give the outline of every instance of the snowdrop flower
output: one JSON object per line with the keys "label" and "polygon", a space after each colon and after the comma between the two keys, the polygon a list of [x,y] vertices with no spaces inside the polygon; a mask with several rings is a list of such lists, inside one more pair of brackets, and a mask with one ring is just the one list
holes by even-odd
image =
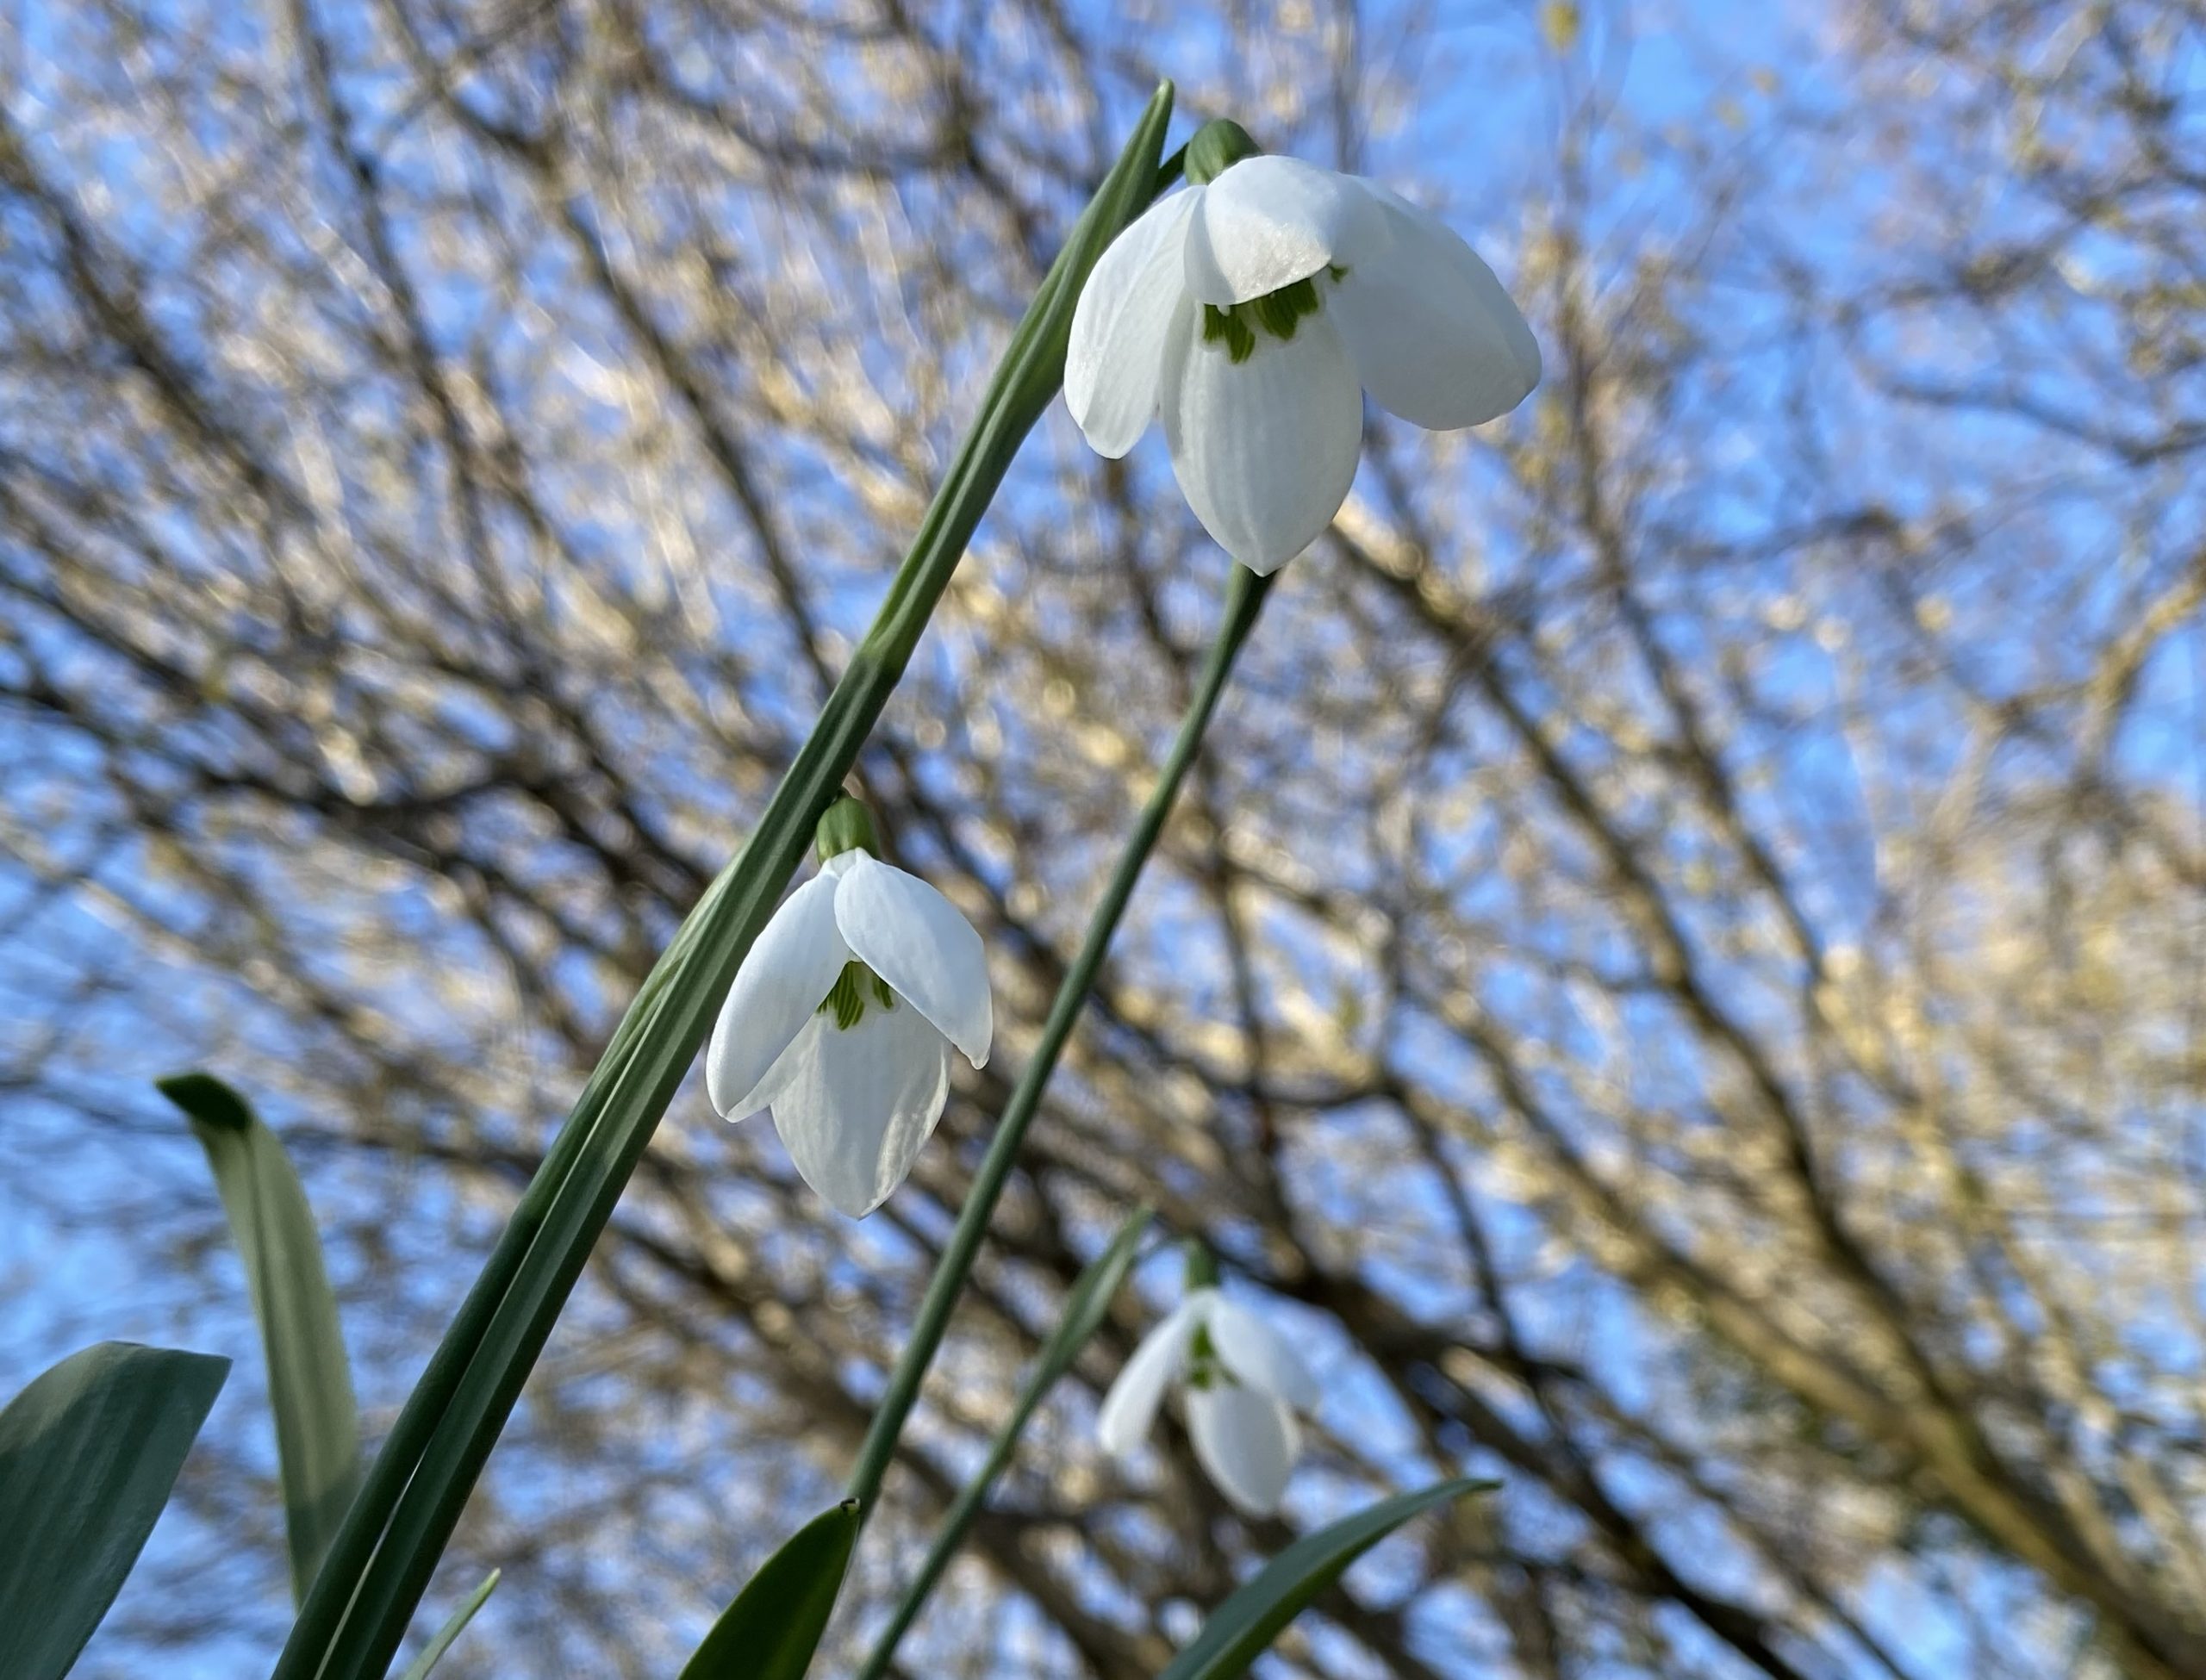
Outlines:
{"label": "snowdrop flower", "polygon": [[820,873],[782,903],[742,963],[716,1024],[707,1057],[707,1089],[716,1111],[732,1122],[767,1108],[799,1173],[812,1188],[843,1213],[859,1217],[873,1210],[900,1185],[944,1109],[952,1047],[977,1067],[985,1064],[992,1036],[992,1005],[982,943],[976,931],[936,888],[872,856],[872,825],[863,805],[844,798],[819,823]]}
{"label": "snowdrop flower", "polygon": [[1187,1428],[1199,1463],[1231,1503],[1250,1517],[1275,1513],[1300,1446],[1295,1412],[1313,1410],[1318,1396],[1314,1380],[1286,1337],[1261,1316],[1224,1297],[1213,1285],[1192,1289],[1181,1304],[1144,1337],[1105,1398],[1096,1425],[1100,1445],[1113,1456],[1129,1455],[1149,1433],[1168,1388],[1176,1380],[1182,1385]]}
{"label": "snowdrop flower", "polygon": [[1361,450],[1365,389],[1380,407],[1428,430],[1469,427],[1511,411],[1538,383],[1541,355],[1529,327],[1488,266],[1447,225],[1375,184],[1281,156],[1260,155],[1237,124],[1212,122],[1189,143],[1186,190],[1159,201],[1120,234],[1094,267],[1074,312],[1064,383],[1069,408],[1091,445],[1106,457],[1122,457],[1160,414],[1178,483],[1203,526],[1239,563],[1268,575],[1323,533],[1348,496]]}

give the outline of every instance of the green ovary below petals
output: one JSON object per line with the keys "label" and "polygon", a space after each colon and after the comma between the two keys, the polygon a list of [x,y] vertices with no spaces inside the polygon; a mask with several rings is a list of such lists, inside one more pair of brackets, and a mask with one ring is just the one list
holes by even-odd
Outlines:
{"label": "green ovary below petals", "polygon": [[895,995],[888,984],[863,963],[855,960],[846,962],[817,1012],[832,1014],[838,1030],[849,1030],[862,1018],[867,1005],[867,992],[870,991],[874,1000],[883,1011],[893,1011],[896,1004]]}
{"label": "green ovary below petals", "polygon": [[847,794],[838,799],[820,818],[816,827],[816,853],[823,862],[853,849],[877,855],[880,846],[871,815],[864,803]]}
{"label": "green ovary below petals", "polygon": [[[1203,304],[1202,336],[1206,343],[1224,343],[1231,361],[1237,364],[1249,359],[1262,334],[1286,342],[1293,339],[1301,319],[1316,314],[1323,306],[1317,276],[1312,276],[1245,302],[1226,306]],[[1324,277],[1337,284],[1348,271],[1336,264],[1328,266]]]}

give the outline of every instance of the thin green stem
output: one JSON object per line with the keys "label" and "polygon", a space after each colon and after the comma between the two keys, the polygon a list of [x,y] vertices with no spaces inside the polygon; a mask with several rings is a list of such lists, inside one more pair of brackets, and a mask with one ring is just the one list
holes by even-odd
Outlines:
{"label": "thin green stem", "polygon": [[1014,1090],[932,1279],[908,1341],[873,1420],[849,1484],[849,1492],[869,1515],[901,1430],[938,1347],[1049,1080],[1104,961],[1107,949],[1193,761],[1236,659],[1258,615],[1272,581],[1236,566],[1223,621],[1211,648],[1198,688],[1131,836],[1128,839],[1079,950],[1056,996],[1036,1048]]}
{"label": "thin green stem", "polygon": [[768,919],[899,678],[1019,445],[1059,388],[1072,308],[1088,270],[1115,234],[1175,178],[1156,167],[1173,97],[1168,83],[1160,89],[1115,167],[1080,221],[1013,337],[975,420],[876,617],[741,854],[715,880],[645,981],[379,1453],[310,1590],[275,1671],[278,1680],[373,1680],[385,1672],[475,1482],[596,1239],[692,1062],[739,964]]}
{"label": "thin green stem", "polygon": [[1064,1315],[1039,1355],[1009,1415],[993,1439],[988,1455],[947,1509],[927,1555],[855,1680],[883,1680],[893,1664],[897,1646],[954,1556],[995,1482],[1010,1460],[1026,1422],[1107,1315],[1111,1303],[1137,1258],[1139,1246],[1154,1214],[1146,1204],[1126,1219],[1106,1251],[1087,1267],[1067,1296]]}

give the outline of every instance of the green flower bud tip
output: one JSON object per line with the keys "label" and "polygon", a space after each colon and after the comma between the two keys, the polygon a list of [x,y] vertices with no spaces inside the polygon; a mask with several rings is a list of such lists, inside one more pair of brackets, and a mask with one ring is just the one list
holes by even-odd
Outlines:
{"label": "green flower bud tip", "polygon": [[819,819],[816,830],[816,852],[821,862],[857,849],[877,856],[880,849],[871,814],[864,803],[846,794],[835,801]]}
{"label": "green flower bud tip", "polygon": [[1217,119],[1205,124],[1188,142],[1185,152],[1184,171],[1186,181],[1193,185],[1206,185],[1234,164],[1261,153],[1261,149],[1240,124],[1229,119]]}

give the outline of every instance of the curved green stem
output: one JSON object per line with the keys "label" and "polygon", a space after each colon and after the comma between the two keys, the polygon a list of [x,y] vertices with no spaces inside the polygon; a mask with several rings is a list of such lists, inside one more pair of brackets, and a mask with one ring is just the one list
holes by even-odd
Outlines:
{"label": "curved green stem", "polygon": [[868,1432],[847,1490],[869,1515],[901,1430],[944,1331],[1043,1092],[1104,961],[1109,944],[1196,753],[1237,656],[1256,621],[1272,581],[1236,566],[1223,621],[1211,648],[1194,696],[1159,772],[1157,781],[1090,922],[1083,942],[1055,998],[1038,1042],[1008,1103],[927,1290],[908,1341]]}
{"label": "curved green stem", "polygon": [[885,1680],[893,1664],[897,1647],[977,1517],[996,1479],[1009,1463],[1024,1428],[1055,1383],[1065,1373],[1105,1317],[1137,1254],[1153,1214],[1146,1204],[1125,1221],[1108,1248],[1087,1267],[1069,1293],[1064,1315],[1018,1396],[1012,1410],[992,1440],[988,1454],[946,1510],[927,1555],[855,1680]]}

